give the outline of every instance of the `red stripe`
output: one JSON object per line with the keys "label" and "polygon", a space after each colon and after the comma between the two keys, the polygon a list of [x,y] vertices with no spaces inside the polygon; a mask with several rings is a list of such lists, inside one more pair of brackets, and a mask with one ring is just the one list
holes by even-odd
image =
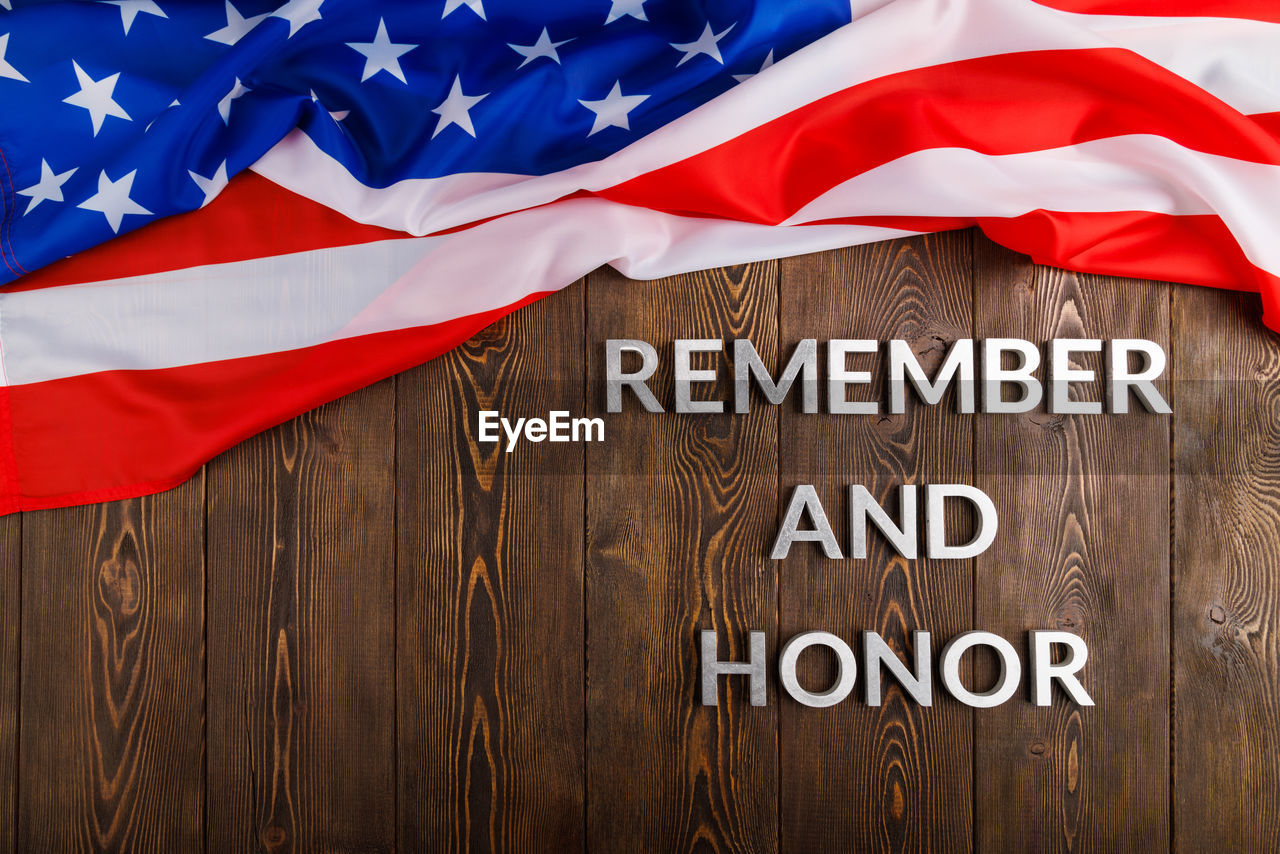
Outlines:
{"label": "red stripe", "polygon": [[546,295],[540,292],[504,307],[430,326],[368,335],[304,349],[168,369],[144,371],[110,371],[7,388],[12,414],[12,435],[20,494],[0,496],[0,512],[65,506],[148,494],[186,481],[208,459],[248,437],[326,402],[444,353],[503,316]]}
{"label": "red stripe", "polygon": [[1146,212],[1066,213],[1039,211],[1015,218],[982,218],[977,222],[986,234],[998,243],[1030,255],[1036,262],[1089,273],[1161,280],[1256,292],[1261,295],[1264,325],[1280,332],[1280,278],[1250,262],[1223,221],[1214,215],[1176,216]]}
{"label": "red stripe", "polygon": [[19,290],[119,278],[331,247],[357,244],[411,236],[398,231],[358,223],[332,209],[283,188],[254,173],[248,172],[236,176],[219,196],[203,209],[159,220],[86,251],[26,275],[9,285],[6,290]]}
{"label": "red stripe", "polygon": [[1048,149],[1126,134],[1159,134],[1190,149],[1261,163],[1280,164],[1280,146],[1269,125],[1247,118],[1194,85],[1135,54],[1119,49],[1032,52],[985,57],[905,72],[873,80],[820,99],[712,149],[598,193],[611,200],[673,213],[775,224],[787,219],[815,198],[852,177],[916,151],[942,147],[963,147],[993,156]]}
{"label": "red stripe", "polygon": [[1217,17],[1240,18],[1271,22],[1280,22],[1280,8],[1274,0],[1036,0],[1042,5],[1071,12],[1089,14],[1155,17]]}

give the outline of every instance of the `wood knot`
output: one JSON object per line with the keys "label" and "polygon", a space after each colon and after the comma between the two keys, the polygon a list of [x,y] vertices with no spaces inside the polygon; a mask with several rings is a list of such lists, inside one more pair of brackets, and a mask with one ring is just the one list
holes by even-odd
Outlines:
{"label": "wood knot", "polygon": [[287,839],[287,834],[285,830],[278,826],[271,826],[263,830],[262,839],[264,845],[270,849],[278,849],[283,846]]}
{"label": "wood knot", "polygon": [[1227,615],[1225,609],[1220,605],[1214,604],[1209,610],[1208,616],[1211,621],[1220,625],[1226,623]]}
{"label": "wood knot", "polygon": [[890,808],[891,815],[895,821],[901,821],[905,813],[905,800],[903,792],[896,779],[893,784]]}
{"label": "wood knot", "polygon": [[1059,414],[1049,414],[1033,412],[1023,416],[1027,422],[1048,432],[1055,433],[1059,433],[1064,432],[1064,416]]}
{"label": "wood knot", "polygon": [[1064,630],[1074,630],[1081,627],[1083,620],[1079,615],[1072,613],[1067,613],[1058,617],[1056,622],[1058,627]]}
{"label": "wood knot", "polygon": [[1042,756],[1046,751],[1046,745],[1041,741],[1035,741],[1031,743],[1029,750],[1032,754],[1038,756]]}
{"label": "wood knot", "polygon": [[117,555],[103,563],[100,569],[100,583],[104,598],[112,610],[127,615],[135,613],[138,609],[140,598],[140,575],[137,562],[131,558]]}

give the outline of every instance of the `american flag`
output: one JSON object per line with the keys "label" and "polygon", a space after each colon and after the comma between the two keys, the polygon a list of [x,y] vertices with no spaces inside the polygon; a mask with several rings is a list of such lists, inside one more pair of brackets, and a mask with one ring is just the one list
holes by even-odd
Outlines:
{"label": "american flag", "polygon": [[1261,292],[1267,323],[1280,324],[1280,9],[1261,0],[852,0],[556,0],[288,0],[41,2],[0,0],[0,278],[0,494],[0,513],[124,497],[172,487],[233,442],[334,397],[444,352],[497,318],[606,264],[643,279],[970,225],[1045,264]]}

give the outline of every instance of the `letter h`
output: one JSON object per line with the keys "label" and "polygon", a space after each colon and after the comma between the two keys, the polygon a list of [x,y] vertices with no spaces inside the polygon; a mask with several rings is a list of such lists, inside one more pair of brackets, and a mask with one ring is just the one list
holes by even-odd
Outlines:
{"label": "letter h", "polygon": [[749,632],[749,662],[732,662],[720,661],[717,657],[717,635],[715,631],[705,630],[701,632],[701,692],[703,705],[714,706],[718,704],[718,675],[745,675],[749,677],[750,687],[750,702],[752,706],[765,706],[767,702],[767,677],[765,633],[757,631]]}

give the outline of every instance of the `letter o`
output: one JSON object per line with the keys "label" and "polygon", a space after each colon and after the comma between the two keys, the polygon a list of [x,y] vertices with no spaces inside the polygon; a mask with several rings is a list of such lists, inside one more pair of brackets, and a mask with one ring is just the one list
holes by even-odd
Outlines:
{"label": "letter o", "polygon": [[[852,691],[856,682],[857,668],[856,659],[850,647],[837,636],[828,632],[807,632],[792,637],[782,648],[779,660],[779,675],[784,688],[790,696],[803,705],[811,707],[827,707],[842,702]],[[826,646],[836,653],[837,661],[837,675],[834,684],[824,692],[812,693],[801,687],[797,679],[796,666],[800,654],[809,647],[816,645]]]}
{"label": "letter o", "polygon": [[[942,682],[950,694],[965,704],[977,708],[989,708],[997,706],[1011,698],[1016,691],[1021,678],[1021,665],[1017,652],[1007,640],[991,632],[971,631],[955,636],[944,648],[941,655]],[[979,645],[992,647],[996,652],[1000,662],[1000,672],[995,684],[989,691],[979,693],[970,692],[962,683],[959,673],[959,666],[963,654],[973,647]]]}

